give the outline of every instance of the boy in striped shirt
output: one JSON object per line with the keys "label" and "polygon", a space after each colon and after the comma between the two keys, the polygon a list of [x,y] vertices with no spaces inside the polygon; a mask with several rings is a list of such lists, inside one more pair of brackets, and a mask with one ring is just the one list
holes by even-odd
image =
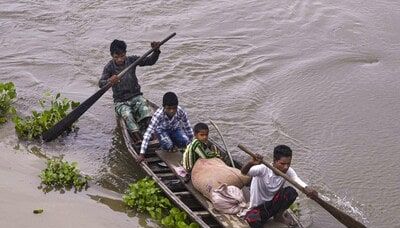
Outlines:
{"label": "boy in striped shirt", "polygon": [[197,123],[194,127],[194,131],[195,139],[187,146],[185,151],[183,155],[183,159],[182,163],[184,168],[190,172],[198,158],[209,158],[220,157],[216,147],[210,145],[208,140],[209,130],[208,126],[204,123]]}

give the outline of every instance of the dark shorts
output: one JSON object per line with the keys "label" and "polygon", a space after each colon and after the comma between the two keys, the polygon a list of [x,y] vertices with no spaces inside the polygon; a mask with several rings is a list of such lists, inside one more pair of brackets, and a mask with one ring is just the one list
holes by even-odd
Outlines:
{"label": "dark shorts", "polygon": [[253,228],[262,228],[265,223],[272,217],[279,213],[284,211],[289,208],[290,205],[294,202],[298,195],[297,191],[293,187],[287,186],[289,187],[282,188],[276,193],[271,201],[268,201],[252,209],[246,214],[245,219],[249,224]]}
{"label": "dark shorts", "polygon": [[124,119],[126,124],[129,131],[139,131],[141,127],[139,124],[141,121],[147,118],[151,118],[152,114],[152,111],[147,101],[142,95],[138,95],[125,102],[116,102],[115,105],[115,109],[116,113]]}

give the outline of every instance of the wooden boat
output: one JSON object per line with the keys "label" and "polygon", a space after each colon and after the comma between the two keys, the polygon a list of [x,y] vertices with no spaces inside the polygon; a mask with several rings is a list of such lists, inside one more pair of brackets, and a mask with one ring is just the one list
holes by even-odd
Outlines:
{"label": "wooden boat", "polygon": [[[213,204],[205,197],[193,187],[191,181],[186,182],[176,173],[175,168],[181,165],[182,153],[178,151],[174,152],[166,152],[159,148],[159,144],[155,139],[149,143],[149,147],[146,153],[146,163],[142,163],[141,167],[158,185],[170,200],[178,207],[187,213],[191,220],[198,223],[202,227],[229,227],[242,228],[249,227],[248,223],[235,215],[224,214],[220,213],[213,208]],[[122,130],[123,137],[126,145],[132,156],[136,159],[140,151],[140,145],[135,145],[132,140],[129,134],[123,119],[119,117],[118,122]],[[222,158],[227,164],[231,164],[228,155],[222,147],[214,141],[210,140],[218,148],[221,153]],[[268,227],[276,228],[287,227],[286,225],[269,220]],[[303,227],[296,216],[288,210],[288,213],[298,225],[293,227]],[[150,101],[149,102],[154,111],[159,107]],[[234,160],[235,167],[240,167],[240,164]],[[159,165],[161,163],[166,165]]]}

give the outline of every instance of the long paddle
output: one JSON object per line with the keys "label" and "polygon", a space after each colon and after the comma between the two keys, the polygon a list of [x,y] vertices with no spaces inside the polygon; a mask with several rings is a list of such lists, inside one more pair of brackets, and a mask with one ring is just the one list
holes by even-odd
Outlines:
{"label": "long paddle", "polygon": [[[112,87],[110,82],[103,87],[90,97],[82,103],[72,111],[65,117],[51,128],[42,134],[42,139],[47,142],[55,139],[60,135],[69,127],[85,112],[105,93],[108,89]],[[121,79],[127,71],[136,66],[145,58],[156,49],[152,48],[130,65],[122,71],[116,76]],[[171,38],[177,34],[173,33],[160,42],[160,46],[166,42]]]}
{"label": "long paddle", "polygon": [[[331,205],[329,203],[318,197],[312,199],[315,201],[332,215],[340,222],[346,226],[348,227],[355,228],[365,228],[366,226],[351,217],[347,214],[338,209]],[[285,179],[302,192],[306,194],[305,189],[287,175],[263,160],[262,163],[272,170],[272,171]],[[250,151],[245,147],[239,143],[238,147],[245,152],[254,158],[256,158],[256,155]]]}

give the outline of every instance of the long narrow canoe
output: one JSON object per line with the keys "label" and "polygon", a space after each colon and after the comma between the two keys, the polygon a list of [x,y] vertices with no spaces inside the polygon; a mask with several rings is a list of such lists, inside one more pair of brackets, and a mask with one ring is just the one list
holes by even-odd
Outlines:
{"label": "long narrow canoe", "polygon": [[[215,210],[212,203],[192,186],[191,181],[186,182],[176,173],[175,168],[181,165],[182,153],[178,151],[174,152],[166,152],[161,149],[158,142],[155,140],[149,143],[149,147],[145,156],[147,162],[141,164],[142,169],[154,180],[170,200],[178,207],[187,213],[191,220],[198,223],[202,227],[227,227],[244,228],[250,227],[244,220],[234,215],[222,214]],[[129,134],[123,119],[119,117],[118,122],[122,130],[123,136],[126,146],[135,160],[140,152],[140,145],[135,145],[132,140]],[[228,164],[231,164],[228,155],[222,147],[211,140],[220,150],[222,159]],[[267,223],[268,227],[276,228],[287,227],[287,226],[271,220]],[[288,210],[288,214],[297,222],[297,227],[301,228],[303,227],[296,216]],[[148,102],[155,111],[158,107],[150,101]],[[240,167],[240,164],[235,161],[235,167]]]}

